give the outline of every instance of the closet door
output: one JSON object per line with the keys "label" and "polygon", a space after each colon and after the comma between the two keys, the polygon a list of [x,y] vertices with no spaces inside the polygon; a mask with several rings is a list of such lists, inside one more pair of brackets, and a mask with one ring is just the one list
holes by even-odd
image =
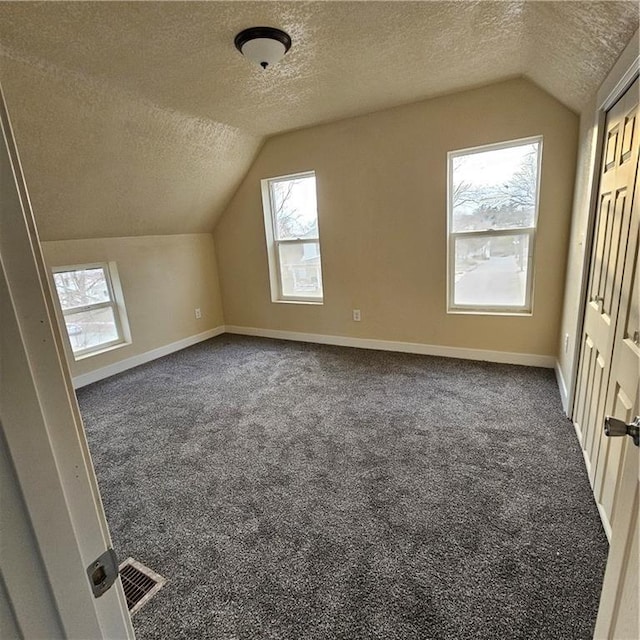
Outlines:
{"label": "closet door", "polygon": [[[598,469],[601,503],[610,516],[612,531],[611,544],[603,586],[595,634],[596,639],[617,639],[640,638],[638,573],[640,566],[638,542],[640,479],[640,449],[627,434],[616,437],[602,436]],[[625,424],[640,424],[640,294],[639,245],[640,213],[637,206],[632,221],[632,234],[627,253],[619,317],[606,404],[606,415],[619,419],[618,427],[621,432]],[[637,184],[636,199],[640,192]]]}
{"label": "closet door", "polygon": [[[632,218],[636,219],[637,199],[634,203],[640,135],[638,123],[638,79],[607,113],[596,221],[587,294],[575,406],[573,415],[587,462],[589,476],[609,537],[616,498],[616,484],[611,485],[610,475],[617,477],[619,462],[609,458],[603,428],[605,413],[612,405],[607,399],[611,374],[615,342],[621,338],[620,316],[623,287],[631,290],[630,282],[633,276],[633,265],[627,258],[637,243],[637,224],[632,224]],[[627,306],[632,306],[630,299]]]}
{"label": "closet door", "polygon": [[[598,490],[602,507],[609,516],[612,530],[611,545],[604,581],[595,633],[595,639],[640,638],[638,570],[640,566],[640,554],[638,545],[640,479],[640,434],[633,440],[627,434],[609,438],[601,433],[600,453],[595,478],[595,486]],[[626,248],[620,302],[606,402],[606,414],[618,419],[618,433],[623,433],[626,425],[640,425],[640,208],[637,203],[640,196],[640,182],[636,176],[629,240]],[[633,153],[633,148],[629,149],[623,144],[622,153]],[[634,126],[630,119],[626,124],[628,129]],[[608,427],[611,434],[611,421]]]}

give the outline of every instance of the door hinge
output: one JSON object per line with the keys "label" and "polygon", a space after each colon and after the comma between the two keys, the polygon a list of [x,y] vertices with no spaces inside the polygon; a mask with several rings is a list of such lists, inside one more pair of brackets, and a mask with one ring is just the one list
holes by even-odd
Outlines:
{"label": "door hinge", "polygon": [[111,548],[109,548],[93,562],[87,568],[87,573],[94,597],[98,598],[104,594],[114,583],[119,573],[118,561],[115,551]]}

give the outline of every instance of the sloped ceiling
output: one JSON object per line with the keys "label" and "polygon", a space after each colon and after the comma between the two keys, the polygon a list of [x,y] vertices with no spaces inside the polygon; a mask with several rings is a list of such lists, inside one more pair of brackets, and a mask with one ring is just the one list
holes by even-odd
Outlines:
{"label": "sloped ceiling", "polygon": [[[99,169],[107,182],[100,193],[100,172],[88,176],[88,185],[65,209],[42,214],[41,233],[50,238],[189,232],[211,229],[266,136],[524,74],[576,112],[598,86],[638,26],[638,4],[631,2],[397,2],[160,2],[0,3],[0,41],[3,57],[2,80],[14,118],[25,165],[37,178],[31,188],[43,205],[67,200],[55,192],[71,181],[68,163],[80,178],[83,171]],[[278,66],[263,72],[236,52],[232,37],[244,28],[263,24],[277,26],[291,34],[294,46]],[[94,126],[96,119],[113,123],[114,130]],[[137,148],[124,153],[128,140]],[[43,118],[54,131],[42,127]]]}

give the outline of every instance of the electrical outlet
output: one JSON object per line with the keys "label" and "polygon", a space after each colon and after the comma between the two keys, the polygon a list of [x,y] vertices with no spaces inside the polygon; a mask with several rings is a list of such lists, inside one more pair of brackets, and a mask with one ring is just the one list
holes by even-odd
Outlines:
{"label": "electrical outlet", "polygon": [[354,309],[353,312],[353,320],[358,322],[361,321],[361,311],[358,309]]}
{"label": "electrical outlet", "polygon": [[195,318],[197,319],[201,319],[202,315],[201,313],[201,309],[199,308],[195,308]]}
{"label": "electrical outlet", "polygon": [[570,335],[567,333],[566,332],[564,339],[564,352],[567,353],[568,353],[569,347]]}

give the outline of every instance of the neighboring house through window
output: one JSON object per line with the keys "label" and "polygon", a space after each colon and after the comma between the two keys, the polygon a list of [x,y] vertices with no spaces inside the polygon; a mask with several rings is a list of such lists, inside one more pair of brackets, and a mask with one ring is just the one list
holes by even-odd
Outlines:
{"label": "neighboring house through window", "polygon": [[538,209],[539,180],[542,149],[542,137],[536,137],[450,152],[448,156],[448,311],[453,312],[515,313],[532,313],[533,259]]}
{"label": "neighboring house through window", "polygon": [[262,180],[262,192],[272,297],[273,302],[295,302],[322,303],[323,299],[322,275],[316,192],[316,181],[314,171]]}
{"label": "neighboring house through window", "polygon": [[78,359],[126,342],[125,335],[127,326],[123,305],[118,303],[115,293],[109,265],[105,264],[92,264],[69,267],[62,267],[53,269],[53,278],[71,347],[74,357]]}

